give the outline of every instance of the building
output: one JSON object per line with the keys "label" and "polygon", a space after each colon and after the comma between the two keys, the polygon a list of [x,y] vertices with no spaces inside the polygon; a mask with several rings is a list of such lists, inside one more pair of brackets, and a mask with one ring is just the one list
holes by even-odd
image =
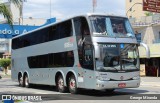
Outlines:
{"label": "building", "polygon": [[[139,49],[141,65],[143,65],[145,67],[145,71],[144,71],[146,76],[160,76],[160,41],[160,14],[156,13],[154,13],[150,16],[145,16],[145,11],[142,10],[142,4],[141,4],[143,0],[126,0],[126,13],[129,18],[133,28],[136,34],[137,39],[139,42],[143,42],[147,44],[150,50],[150,59],[147,59],[146,56],[146,52],[144,48],[140,46]],[[132,8],[131,9],[131,10],[128,9]]]}
{"label": "building", "polygon": [[[13,34],[11,29],[6,23],[8,22],[4,19],[1,19],[0,22],[0,27],[1,25],[0,32],[0,58],[9,57],[9,56],[11,53],[11,37],[12,35],[16,34],[18,35],[24,33],[23,31],[27,32],[31,30],[35,29],[41,26],[47,25],[47,24],[55,22],[57,20],[54,18],[49,19],[33,18],[32,17],[26,18],[22,18],[22,9],[18,9],[13,3],[9,2],[5,2],[4,4],[8,7],[11,12],[13,16],[13,22],[14,28],[15,30],[14,34]],[[17,30],[17,33],[15,33],[16,32]]]}
{"label": "building", "polygon": [[40,19],[30,17],[28,18],[24,18],[22,17],[23,13],[22,15],[23,10],[22,12],[22,7],[20,7],[20,9],[15,6],[12,2],[5,2],[4,4],[8,7],[11,12],[13,16],[13,20],[14,24],[19,25],[33,25],[38,26],[43,25],[46,21],[46,19],[38,18]]}
{"label": "building", "polygon": [[142,6],[143,0],[126,0],[125,4],[126,2],[126,14],[129,18],[133,17],[134,18],[139,18],[143,16],[145,16],[145,10],[144,12]]}

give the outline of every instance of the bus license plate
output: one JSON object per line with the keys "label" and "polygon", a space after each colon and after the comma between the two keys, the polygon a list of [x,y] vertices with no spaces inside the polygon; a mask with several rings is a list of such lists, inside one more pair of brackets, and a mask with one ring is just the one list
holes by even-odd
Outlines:
{"label": "bus license plate", "polygon": [[118,87],[122,88],[126,87],[126,83],[120,83],[119,82]]}

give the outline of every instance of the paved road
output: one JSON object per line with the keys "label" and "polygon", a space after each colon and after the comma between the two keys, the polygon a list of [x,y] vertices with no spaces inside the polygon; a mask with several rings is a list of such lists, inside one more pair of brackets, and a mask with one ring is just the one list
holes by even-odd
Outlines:
{"label": "paved road", "polygon": [[[114,103],[119,102],[120,99],[126,98],[128,99],[131,97],[129,96],[134,96],[138,94],[144,94],[142,95],[153,94],[160,94],[160,87],[159,78],[143,78],[142,77],[141,82],[142,80],[141,85],[139,88],[121,89],[117,89],[114,93],[110,94],[107,93],[103,91],[87,90],[81,90],[81,92],[79,94],[75,95],[73,95],[69,93],[62,93],[56,92],[56,91],[55,87],[47,86],[34,86],[31,88],[27,88],[19,87],[17,82],[13,82],[10,78],[2,78],[4,79],[0,79],[0,94],[36,94],[36,95],[40,94],[43,98],[43,102],[49,103],[49,102],[51,103],[58,100],[91,100],[92,102],[96,102],[96,100],[101,100],[101,102],[103,102],[102,100],[113,100],[117,99],[118,101],[114,101]],[[56,103],[60,102],[62,101],[59,101]],[[108,102],[111,103],[112,101]],[[126,102],[127,103],[125,100],[124,103]],[[80,101],[75,101],[78,102]],[[41,95],[43,94],[45,95]],[[40,102],[39,100],[38,102]]]}
{"label": "paved road", "polygon": [[[57,92],[56,91],[55,87],[49,86],[44,86],[40,85],[42,86],[36,85],[38,86],[32,86],[32,88],[29,88],[19,87],[17,82],[12,81],[10,78],[2,78],[4,79],[0,79],[0,93],[26,93],[41,94],[62,94]],[[146,80],[150,78],[142,78],[141,81],[141,86],[139,88],[125,89],[117,89],[116,92],[123,92],[134,93],[138,93],[142,94],[145,93],[149,94],[153,93],[160,94],[160,81],[158,84],[159,78],[157,79],[158,81],[154,81],[156,78],[154,80],[150,79],[152,80]],[[82,89],[82,93],[83,95],[83,91]],[[85,89],[84,92],[86,91]],[[91,92],[90,90],[89,92]]]}

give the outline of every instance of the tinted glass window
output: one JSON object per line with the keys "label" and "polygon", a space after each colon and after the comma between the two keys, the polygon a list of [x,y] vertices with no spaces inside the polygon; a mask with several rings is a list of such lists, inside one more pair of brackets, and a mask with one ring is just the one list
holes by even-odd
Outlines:
{"label": "tinted glass window", "polygon": [[94,69],[93,66],[93,54],[92,56],[93,51],[91,43],[92,43],[91,38],[89,27],[88,23],[86,19],[87,18],[82,17],[79,17],[74,19],[74,24],[76,36],[77,44],[78,48],[79,62],[83,68],[90,69]]}
{"label": "tinted glass window", "polygon": [[127,18],[119,17],[115,17],[99,16],[91,16],[90,18],[91,24],[93,31],[93,35],[96,36],[101,36],[116,37],[135,37],[135,35],[130,24],[128,19]]}
{"label": "tinted glass window", "polygon": [[45,68],[60,67],[73,67],[74,63],[74,58],[73,51],[67,51],[69,52],[54,53],[49,54],[41,55],[36,56],[28,57],[28,63],[30,68]]}
{"label": "tinted glass window", "polygon": [[60,39],[74,35],[73,34],[72,29],[72,25],[71,20],[67,20],[69,21],[66,21],[62,23],[52,26],[36,31],[26,35],[22,36],[18,38],[13,39],[12,42],[12,49],[16,49],[25,47],[38,44],[54,40]]}
{"label": "tinted glass window", "polygon": [[85,19],[87,18],[81,17],[77,18],[75,18],[74,21],[75,30],[76,36],[83,36],[90,35],[90,32],[87,20]]}

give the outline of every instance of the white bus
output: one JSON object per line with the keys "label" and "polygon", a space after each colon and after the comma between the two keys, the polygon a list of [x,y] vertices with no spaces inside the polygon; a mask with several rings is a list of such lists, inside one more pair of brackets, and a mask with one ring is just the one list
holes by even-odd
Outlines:
{"label": "white bus", "polygon": [[138,48],[138,44],[131,26],[128,19],[125,17],[109,15],[97,14],[87,14],[74,17],[60,22],[54,23],[38,29],[16,37],[12,38],[12,79],[19,82],[19,86],[29,87],[33,84],[53,85],[56,86],[59,92],[64,92],[68,89],[72,93],[77,93],[80,88],[100,90],[105,90],[108,92],[110,92],[117,88],[132,88],[139,87],[140,83],[140,66]]}

